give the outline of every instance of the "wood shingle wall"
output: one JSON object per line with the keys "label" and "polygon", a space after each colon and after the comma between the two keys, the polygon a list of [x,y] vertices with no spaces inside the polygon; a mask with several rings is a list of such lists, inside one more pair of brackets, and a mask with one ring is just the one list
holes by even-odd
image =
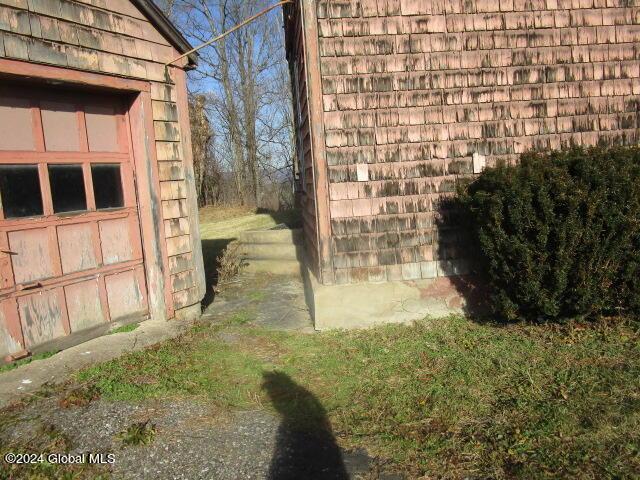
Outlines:
{"label": "wood shingle wall", "polygon": [[317,8],[330,200],[331,234],[331,260],[337,283],[428,278],[466,273],[473,248],[461,246],[456,230],[441,227],[448,212],[441,207],[441,200],[452,194],[457,177],[474,173],[474,159],[490,166],[501,160],[514,162],[521,153],[531,149],[556,149],[573,145],[625,144],[638,143],[640,122],[640,0],[325,0],[317,2]]}
{"label": "wood shingle wall", "polygon": [[[179,54],[129,0],[0,0],[0,53],[1,57],[151,81],[151,93],[157,156],[161,186],[162,209],[174,303],[177,309],[199,303],[201,296],[201,287],[197,286],[192,236],[193,220],[187,199],[186,168],[187,164],[180,132],[177,89],[174,85],[175,78],[166,78],[164,63],[172,60]],[[180,74],[173,69],[173,76]]]}

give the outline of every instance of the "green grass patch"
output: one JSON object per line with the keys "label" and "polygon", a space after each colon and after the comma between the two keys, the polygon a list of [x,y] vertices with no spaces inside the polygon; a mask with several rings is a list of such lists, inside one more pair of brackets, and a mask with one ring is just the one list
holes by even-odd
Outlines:
{"label": "green grass patch", "polygon": [[34,361],[40,360],[44,359],[49,358],[57,353],[55,350],[50,352],[45,352],[33,355],[16,361],[5,365],[0,365],[0,373],[10,371],[20,366],[28,364]]}
{"label": "green grass patch", "polygon": [[[110,399],[138,401],[147,398],[193,396],[202,397],[221,407],[247,407],[253,403],[252,394],[260,380],[262,363],[252,356],[236,350],[215,335],[218,330],[200,324],[184,335],[144,350],[134,352],[112,361],[86,369],[79,374],[80,382],[93,381],[103,397]],[[241,324],[248,317],[238,314],[230,320],[230,324]]]}
{"label": "green grass patch", "polygon": [[156,433],[156,427],[148,421],[138,422],[134,423],[118,434],[118,438],[122,443],[124,445],[130,446],[147,445],[151,443],[155,437]]}
{"label": "green grass patch", "polygon": [[227,325],[243,325],[249,323],[254,317],[252,313],[247,311],[241,311],[232,315],[227,321]]}
{"label": "green grass patch", "polygon": [[587,326],[576,323],[559,326],[499,326],[475,323],[459,317],[420,321],[411,326],[391,325],[364,331],[334,332],[310,335],[269,331],[234,321],[219,327],[200,325],[181,337],[81,372],[79,380],[93,382],[104,398],[126,400],[173,396],[199,398],[224,408],[273,407],[290,421],[316,424],[330,422],[341,442],[348,447],[365,446],[371,453],[389,459],[412,478],[423,475],[439,478],[634,478],[640,470],[640,335],[637,322],[600,323]]}
{"label": "green grass patch", "polygon": [[248,294],[248,298],[252,300],[253,301],[261,301],[265,299],[267,294],[263,291],[253,291]]}
{"label": "green grass patch", "polygon": [[130,323],[132,324],[123,325],[119,327],[113,329],[108,332],[108,334],[124,333],[128,333],[133,331],[137,329],[140,325],[137,323]]}

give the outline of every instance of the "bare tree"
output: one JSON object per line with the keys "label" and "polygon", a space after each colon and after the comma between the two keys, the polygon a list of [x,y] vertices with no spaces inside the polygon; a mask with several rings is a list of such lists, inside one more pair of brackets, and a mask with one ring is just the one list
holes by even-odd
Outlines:
{"label": "bare tree", "polygon": [[[211,147],[220,166],[225,172],[222,182],[232,178],[236,201],[242,204],[261,205],[265,194],[274,190],[263,186],[275,182],[287,184],[292,155],[292,123],[290,94],[283,43],[280,15],[274,12],[246,26],[221,41],[200,50],[200,64],[196,72],[191,75],[191,89],[204,96],[203,110],[210,120],[215,137]],[[263,0],[171,0],[171,9],[175,21],[194,43],[202,43],[225,31],[264,8],[268,4]]]}
{"label": "bare tree", "polygon": [[189,113],[190,119],[195,180],[199,206],[219,203],[222,199],[223,175],[215,154],[213,146],[215,136],[205,109],[207,98],[203,95],[190,95],[189,100]]}
{"label": "bare tree", "polygon": [[156,0],[156,4],[157,3],[159,7],[168,18],[172,20],[174,19],[174,9],[176,1],[177,0]]}

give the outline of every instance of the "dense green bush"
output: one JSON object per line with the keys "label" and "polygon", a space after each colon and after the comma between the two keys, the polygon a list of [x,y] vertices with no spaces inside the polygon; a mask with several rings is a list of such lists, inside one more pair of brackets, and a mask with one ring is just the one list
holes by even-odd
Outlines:
{"label": "dense green bush", "polygon": [[545,154],[533,153],[523,155],[518,165],[489,168],[466,188],[461,200],[469,219],[473,240],[481,251],[479,269],[489,290],[490,309],[505,320],[530,319],[556,320],[578,316],[640,312],[640,148],[593,148],[570,150]]}

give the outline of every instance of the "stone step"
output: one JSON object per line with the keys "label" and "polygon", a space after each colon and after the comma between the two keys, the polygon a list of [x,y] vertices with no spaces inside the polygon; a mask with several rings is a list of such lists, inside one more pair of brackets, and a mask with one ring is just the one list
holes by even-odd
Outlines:
{"label": "stone step", "polygon": [[239,247],[239,252],[244,258],[253,259],[271,259],[292,260],[296,260],[302,257],[302,246],[298,245],[282,243],[241,243]]}
{"label": "stone step", "polygon": [[243,261],[243,271],[254,273],[270,273],[276,275],[290,275],[301,276],[301,264],[295,260],[281,260],[259,259],[247,259]]}
{"label": "stone step", "polygon": [[249,244],[281,244],[302,245],[303,243],[302,229],[289,230],[291,229],[274,229],[272,230],[252,230],[241,232],[238,238],[240,243]]}

